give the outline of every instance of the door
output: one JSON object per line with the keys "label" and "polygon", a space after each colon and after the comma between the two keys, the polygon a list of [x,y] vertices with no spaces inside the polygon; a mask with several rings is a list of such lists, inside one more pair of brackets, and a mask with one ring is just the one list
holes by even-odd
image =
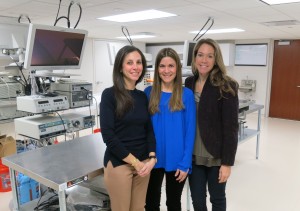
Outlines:
{"label": "door", "polygon": [[102,93],[102,91],[106,88],[111,87],[113,84],[113,80],[112,75],[113,71],[113,67],[116,54],[119,50],[120,49],[128,43],[124,42],[110,42],[102,40],[95,40],[94,43],[94,50],[95,72],[95,81],[96,87],[94,87],[95,93]]}
{"label": "door", "polygon": [[279,118],[295,120],[300,120],[300,40],[294,40],[290,41],[290,45],[279,45],[279,41],[275,41],[272,77],[270,103],[269,116]]}

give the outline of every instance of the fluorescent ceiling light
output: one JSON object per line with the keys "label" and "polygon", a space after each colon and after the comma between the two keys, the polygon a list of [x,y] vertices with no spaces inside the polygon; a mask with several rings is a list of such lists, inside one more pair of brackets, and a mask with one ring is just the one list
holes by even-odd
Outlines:
{"label": "fluorescent ceiling light", "polygon": [[299,25],[300,23],[299,21],[295,20],[281,20],[283,21],[278,21],[264,22],[261,24],[268,26],[282,26],[295,25]]}
{"label": "fluorescent ceiling light", "polygon": [[136,12],[123,14],[98,18],[97,19],[112,21],[119,22],[130,22],[144,20],[161,18],[168,17],[177,16],[177,15],[169,13],[156,10],[144,10],[146,11],[142,11]]}
{"label": "fluorescent ceiling light", "polygon": [[270,5],[282,4],[289,3],[293,3],[300,2],[300,0],[260,0]]}
{"label": "fluorescent ceiling light", "polygon": [[[154,33],[146,32],[142,32],[144,33],[139,33],[132,35],[130,35],[130,38],[133,39],[141,39],[148,38],[152,38],[156,37]],[[122,39],[126,39],[126,37],[124,36],[120,37],[118,37],[116,38]]]}
{"label": "fluorescent ceiling light", "polygon": [[[207,34],[211,34],[224,33],[240,32],[242,32],[246,30],[235,28],[228,28],[226,29],[219,29],[209,30],[205,33]],[[196,34],[200,31],[192,31],[190,33]],[[201,33],[204,33],[205,31],[206,30],[202,30]]]}

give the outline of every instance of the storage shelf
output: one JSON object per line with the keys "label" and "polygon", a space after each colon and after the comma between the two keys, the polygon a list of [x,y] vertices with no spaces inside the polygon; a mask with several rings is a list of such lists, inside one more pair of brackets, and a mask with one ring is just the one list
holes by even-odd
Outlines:
{"label": "storage shelf", "polygon": [[241,136],[240,138],[239,136],[238,142],[239,144],[244,142],[251,138],[252,138],[258,135],[259,133],[260,135],[260,131],[258,131],[254,129],[252,129],[244,128],[244,131],[242,135]]}
{"label": "storage shelf", "polygon": [[259,156],[259,152],[260,134],[261,116],[261,111],[264,107],[263,105],[255,104],[250,104],[249,107],[249,109],[244,111],[244,118],[246,118],[246,115],[253,112],[258,111],[257,116],[257,128],[255,129],[243,128],[243,124],[239,126],[241,127],[239,133],[238,145],[254,137],[256,137],[256,158],[257,160]]}

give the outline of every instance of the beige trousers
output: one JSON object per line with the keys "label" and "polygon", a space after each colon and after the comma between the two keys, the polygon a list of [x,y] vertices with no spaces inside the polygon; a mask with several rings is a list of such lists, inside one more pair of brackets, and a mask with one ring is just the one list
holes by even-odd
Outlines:
{"label": "beige trousers", "polygon": [[112,211],[144,211],[145,202],[147,189],[149,181],[150,174],[145,177],[140,177],[132,166],[128,164],[122,165],[114,168],[109,160],[106,168],[104,168],[104,181],[110,198],[111,206]]}

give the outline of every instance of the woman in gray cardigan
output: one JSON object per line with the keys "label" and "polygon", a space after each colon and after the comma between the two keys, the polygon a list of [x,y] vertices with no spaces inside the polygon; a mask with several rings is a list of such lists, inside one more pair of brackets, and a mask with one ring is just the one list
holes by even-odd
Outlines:
{"label": "woman in gray cardigan", "polygon": [[189,177],[190,188],[193,202],[194,210],[199,211],[207,211],[206,198],[207,186],[209,193],[213,211],[226,211],[226,195],[225,190],[226,184],[231,172],[231,167],[234,163],[237,148],[238,138],[238,96],[237,94],[238,86],[237,82],[226,74],[226,70],[219,45],[213,39],[201,39],[195,46],[193,53],[192,69],[194,76],[187,78],[184,85],[194,91],[197,110],[197,129],[193,157],[192,173]]}

